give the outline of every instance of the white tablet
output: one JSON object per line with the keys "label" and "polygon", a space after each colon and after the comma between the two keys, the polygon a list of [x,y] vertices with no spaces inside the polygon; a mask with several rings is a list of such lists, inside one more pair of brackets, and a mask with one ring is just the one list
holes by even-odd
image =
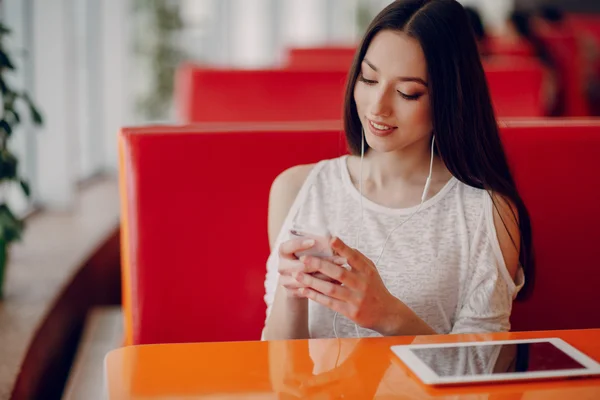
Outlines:
{"label": "white tablet", "polygon": [[437,385],[502,381],[559,378],[594,375],[600,375],[600,364],[559,338],[539,339],[474,342],[436,344],[406,345],[391,346],[392,350],[400,359],[409,368],[426,384]]}

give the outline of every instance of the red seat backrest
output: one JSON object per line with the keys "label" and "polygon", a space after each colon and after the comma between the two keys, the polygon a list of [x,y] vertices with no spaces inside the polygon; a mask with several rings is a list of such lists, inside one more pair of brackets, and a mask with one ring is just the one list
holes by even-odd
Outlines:
{"label": "red seat backrest", "polygon": [[340,120],[342,116],[342,107],[347,71],[335,70],[330,71],[256,70],[234,70],[208,69],[186,64],[177,71],[176,97],[180,121],[187,123],[216,122],[266,122]]}
{"label": "red seat backrest", "polygon": [[577,35],[582,53],[584,71],[583,82],[587,99],[588,110],[591,115],[600,115],[600,105],[597,99],[597,88],[600,77],[600,15],[576,14],[567,15],[567,23]]}
{"label": "red seat backrest", "polygon": [[218,129],[158,127],[124,129],[120,136],[123,213],[123,294],[126,319],[126,343],[133,344],[196,341],[247,340],[259,338],[265,316],[265,308],[263,299],[266,255],[270,252],[267,237],[267,207],[270,185],[279,173],[292,166],[338,156],[346,152],[345,141],[341,135],[339,123],[327,125],[318,123],[283,127],[263,125],[230,127],[229,132]]}
{"label": "red seat backrest", "polygon": [[561,32],[559,31],[543,31],[538,34],[547,47],[556,64],[558,80],[564,93],[564,116],[579,117],[590,115],[587,101],[585,96],[583,58],[577,36],[574,32],[568,31]]}
{"label": "red seat backrest", "polygon": [[[235,127],[208,130],[197,127],[156,127],[124,129],[120,136],[123,257],[123,281],[127,344],[175,342],[246,340],[259,338],[265,317],[264,280],[269,250],[267,236],[267,210],[270,185],[279,173],[290,166],[338,156],[346,152],[339,126],[319,127],[305,125],[285,128]],[[515,304],[512,328],[521,330],[600,327],[600,248],[599,244],[600,208],[600,186],[597,174],[600,157],[600,122],[559,122],[522,121],[502,124],[501,135],[519,188],[531,214],[537,263],[537,279],[532,298]]]}
{"label": "red seat backrest", "polygon": [[356,47],[314,47],[310,48],[290,48],[286,55],[285,68],[289,70],[316,70],[320,71],[327,70],[334,70],[349,71],[356,51]]}
{"label": "red seat backrest", "polygon": [[534,59],[523,57],[497,56],[484,60],[484,67],[491,96],[497,116],[502,118],[519,117],[540,117],[545,115],[542,87],[544,78],[542,66]]}
{"label": "red seat backrest", "polygon": [[[261,122],[341,120],[343,110],[343,100],[347,75],[347,69],[337,70],[333,69],[321,71],[313,69],[269,70],[227,70],[202,68],[185,63],[177,72],[176,95],[179,119],[184,123],[227,122]],[[499,117],[535,117],[544,115],[541,98],[541,89],[542,71],[535,61],[517,61],[507,62],[494,60],[486,64],[486,74],[488,78],[491,94]]]}
{"label": "red seat backrest", "polygon": [[537,266],[535,289],[530,299],[515,303],[512,321],[514,330],[527,330],[563,329],[600,327],[600,291],[597,287],[600,283],[600,207],[600,181],[598,177],[600,154],[600,119],[594,120],[517,121],[505,122],[501,128],[503,142],[519,189],[531,216]]}
{"label": "red seat backrest", "polygon": [[568,25],[578,33],[584,32],[590,35],[595,38],[597,43],[600,44],[600,16],[596,14],[571,14],[567,16],[567,21]]}
{"label": "red seat backrest", "polygon": [[514,56],[527,57],[532,57],[535,55],[532,46],[525,41],[519,40],[509,41],[502,37],[490,36],[486,42],[487,50],[494,55]]}

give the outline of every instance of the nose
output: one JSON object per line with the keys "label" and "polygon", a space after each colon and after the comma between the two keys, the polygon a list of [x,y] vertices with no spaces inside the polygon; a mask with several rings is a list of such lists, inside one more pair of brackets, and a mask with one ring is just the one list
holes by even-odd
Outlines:
{"label": "nose", "polygon": [[388,117],[392,114],[392,108],[387,89],[383,87],[374,93],[374,96],[371,109],[371,113],[373,116]]}

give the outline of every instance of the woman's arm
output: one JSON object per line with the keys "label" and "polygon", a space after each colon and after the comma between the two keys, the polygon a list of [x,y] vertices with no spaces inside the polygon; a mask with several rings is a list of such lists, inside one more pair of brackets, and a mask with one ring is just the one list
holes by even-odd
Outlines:
{"label": "woman's arm", "polygon": [[493,219],[496,233],[504,261],[509,274],[514,281],[517,275],[519,265],[520,245],[521,238],[519,226],[518,211],[516,207],[510,200],[498,195],[492,195],[493,209]]}
{"label": "woman's arm", "polygon": [[[307,299],[291,295],[278,281],[272,306],[263,331],[263,339],[270,340],[308,338],[308,304]],[[268,226],[269,241],[272,252],[279,254],[280,248],[275,248],[278,236],[283,226],[285,220],[303,184],[314,165],[303,165],[290,168],[282,173],[275,179],[271,188],[269,199]]]}
{"label": "woman's arm", "polygon": [[302,273],[297,274],[296,279],[306,288],[299,290],[302,295],[339,313],[361,326],[375,331],[385,336],[435,334],[436,332],[424,321],[420,318],[406,305],[387,290],[373,262],[360,252],[348,246],[340,239],[336,237],[331,242],[332,249],[341,257],[345,259],[350,268],[345,268],[327,260],[314,257],[307,257],[302,259],[308,269],[318,271],[336,281],[341,282],[342,286],[331,282],[322,280],[311,275]]}
{"label": "woman's arm", "polygon": [[518,287],[522,285],[523,273],[519,269],[520,240],[521,240],[517,210],[512,202],[494,193],[491,197],[489,208],[483,223],[483,233],[472,245],[475,249],[471,262],[473,271],[470,284],[466,289],[466,296],[453,324],[452,333],[497,332],[510,330],[510,319],[513,301],[518,291]]}
{"label": "woman's arm", "polygon": [[[517,278],[520,246],[520,233],[518,219],[518,211],[512,202],[499,195],[492,195],[492,207],[493,223],[505,266],[513,282]],[[420,334],[435,333],[427,324],[412,312],[409,308],[402,304],[398,313],[401,317],[391,329],[392,334]],[[475,331],[484,331],[486,326],[492,326],[493,318],[487,318],[494,314],[497,303],[496,298],[502,286],[506,286],[506,282],[491,279],[488,285],[481,285],[482,289],[494,283],[500,288],[485,288],[488,293],[487,304],[490,312],[480,314],[481,320],[481,325],[477,327],[477,318],[470,323]],[[479,294],[475,293],[473,295],[475,302],[479,299]],[[461,316],[459,312],[458,323],[463,325],[464,321],[460,321]],[[499,321],[497,326],[503,326],[503,322]],[[511,281],[507,287],[513,286]],[[482,308],[486,307],[484,302]]]}
{"label": "woman's arm", "polygon": [[[358,251],[349,247],[338,238],[333,238],[332,247],[336,253],[345,258],[350,266],[349,270],[322,259],[311,257],[302,260],[307,267],[342,283],[342,286],[323,281],[307,274],[297,274],[298,282],[305,286],[301,293],[305,296],[345,316],[359,325],[376,331],[384,336],[436,334],[434,330],[411,309],[387,290],[373,262]],[[515,207],[508,201],[496,195],[488,217],[482,219],[482,233],[473,245],[479,247],[479,252],[473,260],[475,275],[472,279],[471,289],[454,323],[453,332],[474,332],[507,330],[515,287],[514,280],[517,275],[520,237]],[[494,243],[487,225],[488,221],[494,225],[498,243]],[[502,253],[503,260],[497,260],[497,253]],[[499,250],[494,249],[499,244]]]}

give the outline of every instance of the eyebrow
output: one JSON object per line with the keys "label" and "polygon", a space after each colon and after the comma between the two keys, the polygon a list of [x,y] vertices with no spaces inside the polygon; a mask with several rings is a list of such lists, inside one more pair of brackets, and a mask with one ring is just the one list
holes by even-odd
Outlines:
{"label": "eyebrow", "polygon": [[[427,87],[428,85],[426,81],[421,78],[417,77],[405,77],[401,76],[396,78],[399,80],[405,82],[416,82],[421,84]],[[370,68],[376,72],[380,72],[379,71],[370,61],[365,58],[363,58],[363,62],[367,64]]]}

